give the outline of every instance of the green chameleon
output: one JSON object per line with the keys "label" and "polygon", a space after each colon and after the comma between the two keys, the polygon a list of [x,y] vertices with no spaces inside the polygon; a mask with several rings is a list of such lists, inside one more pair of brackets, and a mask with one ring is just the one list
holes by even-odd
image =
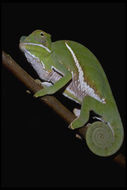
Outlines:
{"label": "green chameleon", "polygon": [[106,76],[99,62],[95,56],[88,49],[82,45],[76,42],[67,40],[62,40],[54,42],[51,41],[51,35],[41,30],[36,30],[29,35],[21,37],[19,47],[24,53],[28,61],[36,71],[39,77],[42,81],[43,88],[41,90],[34,94],[34,97],[38,97],[46,95],[53,94],[62,88],[63,88],[63,95],[80,104],[82,109],[74,109],[74,113],[78,117],[70,123],[69,128],[76,129],[84,126],[89,120],[91,110],[96,115],[92,116],[95,122],[89,123],[88,128],[85,135],[86,142],[90,150],[95,154],[99,156],[109,156],[117,152],[121,146],[123,141],[124,136],[124,132],[120,116]]}

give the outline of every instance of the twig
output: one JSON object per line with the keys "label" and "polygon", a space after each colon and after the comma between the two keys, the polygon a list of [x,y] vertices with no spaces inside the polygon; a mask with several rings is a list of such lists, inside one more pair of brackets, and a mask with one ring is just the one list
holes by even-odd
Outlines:
{"label": "twig", "polygon": [[[3,50],[2,55],[2,64],[18,78],[28,89],[34,93],[41,89],[43,87],[36,83],[35,80],[26,72],[12,59],[10,55],[6,54]],[[70,124],[75,118],[75,115],[71,112],[64,106],[53,96],[43,96],[45,97],[41,97],[40,100],[45,103],[49,106],[68,123]],[[123,167],[125,167],[125,159],[124,155],[120,154],[118,154],[113,160],[117,163]],[[83,127],[79,129],[78,130],[79,135],[84,137],[86,129],[86,127]]]}

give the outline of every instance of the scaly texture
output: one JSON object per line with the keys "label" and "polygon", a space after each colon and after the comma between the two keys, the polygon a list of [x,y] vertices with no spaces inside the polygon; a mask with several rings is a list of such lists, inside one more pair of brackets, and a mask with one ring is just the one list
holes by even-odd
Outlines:
{"label": "scaly texture", "polygon": [[86,133],[86,142],[90,150],[95,154],[99,156],[108,156],[114,154],[119,147],[117,147],[117,146],[114,134],[112,130],[108,124],[98,121],[94,123],[89,125],[89,126]]}

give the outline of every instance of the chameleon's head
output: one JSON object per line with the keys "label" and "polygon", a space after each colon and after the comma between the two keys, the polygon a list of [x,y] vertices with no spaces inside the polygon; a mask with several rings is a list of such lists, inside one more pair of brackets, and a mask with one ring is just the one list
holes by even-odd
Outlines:
{"label": "chameleon's head", "polygon": [[41,30],[35,30],[35,31],[30,34],[31,35],[26,36],[22,36],[20,39],[19,48],[25,53],[27,51],[31,53],[32,55],[37,56],[41,54],[44,57],[50,54],[51,50],[51,38],[50,34],[47,33]]}

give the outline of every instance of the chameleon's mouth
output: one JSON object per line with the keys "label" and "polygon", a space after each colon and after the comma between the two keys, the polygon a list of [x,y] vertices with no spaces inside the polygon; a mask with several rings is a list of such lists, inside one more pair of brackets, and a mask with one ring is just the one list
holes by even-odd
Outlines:
{"label": "chameleon's mouth", "polygon": [[21,42],[20,41],[19,46],[20,50],[23,51],[24,51],[25,47],[25,44]]}
{"label": "chameleon's mouth", "polygon": [[26,36],[22,36],[20,39],[19,47],[23,52],[25,48],[24,40],[26,39]]}

